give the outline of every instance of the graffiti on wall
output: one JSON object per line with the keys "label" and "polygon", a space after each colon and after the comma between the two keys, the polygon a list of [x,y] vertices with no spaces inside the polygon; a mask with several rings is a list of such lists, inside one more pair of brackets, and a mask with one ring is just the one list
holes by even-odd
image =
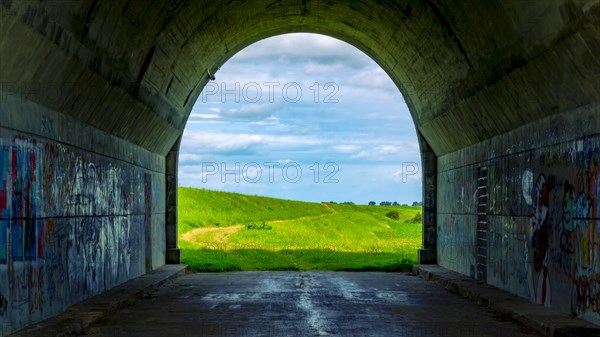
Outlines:
{"label": "graffiti on wall", "polygon": [[533,252],[533,270],[537,275],[536,285],[530,290],[530,294],[534,302],[546,305],[550,305],[551,292],[550,289],[550,282],[548,274],[548,238],[550,230],[550,221],[548,212],[549,208],[549,191],[551,187],[545,176],[540,173],[534,186],[532,201],[531,230],[531,245]]}
{"label": "graffiti on wall", "polygon": [[6,263],[8,247],[8,218],[7,199],[8,195],[7,184],[9,180],[3,168],[8,166],[9,162],[8,157],[9,151],[8,147],[0,145],[0,264]]}
{"label": "graffiti on wall", "polygon": [[599,174],[600,150],[593,140],[581,140],[571,144],[566,151],[561,153],[549,151],[540,155],[540,172],[536,181],[532,186],[530,211],[531,217],[529,276],[530,293],[533,301],[546,305],[556,306],[580,316],[600,313],[600,220],[597,213],[600,203],[598,192],[600,188]]}
{"label": "graffiti on wall", "polygon": [[[487,161],[490,172],[488,179],[489,207],[486,211],[489,229],[487,235],[487,282],[521,296],[541,305],[550,306],[600,324],[600,188],[600,136],[581,139]],[[474,248],[477,227],[473,217],[478,214],[472,205],[477,205],[476,198],[463,204],[460,195],[468,195],[476,191],[476,177],[473,173],[481,163],[471,165],[440,173],[438,217],[438,263],[444,266],[473,277],[473,264],[478,254]],[[455,248],[457,243],[467,240],[459,249]]]}
{"label": "graffiti on wall", "polygon": [[11,242],[9,249],[13,260],[32,260],[40,256],[43,252],[37,249],[39,245],[37,233],[43,232],[42,224],[36,220],[38,216],[37,200],[39,200],[39,192],[40,180],[38,174],[40,164],[36,141],[17,137],[13,141],[14,145],[10,149],[4,146],[1,155],[4,169],[2,175],[0,198],[0,212],[4,219],[10,219],[6,230],[11,236],[5,239],[6,243]]}
{"label": "graffiti on wall", "polygon": [[153,211],[153,197],[157,205],[164,202],[157,188],[162,184],[147,184],[156,181],[161,182],[160,174],[129,164],[52,142],[41,142],[19,135],[9,138],[0,138],[0,325],[10,323],[11,329],[17,329],[63,310],[70,305],[144,273],[147,268],[142,257],[146,254],[143,234]]}
{"label": "graffiti on wall", "polygon": [[584,312],[590,310],[594,312],[600,312],[600,271],[599,259],[600,249],[600,223],[597,212],[600,203],[598,199],[599,179],[598,170],[600,155],[600,151],[596,148],[588,152],[588,156],[578,157],[580,164],[572,185],[565,181],[565,194],[563,200],[563,235],[561,235],[561,248],[566,254],[570,253],[572,257],[571,273],[573,282],[574,301],[572,301],[572,311],[577,312]]}

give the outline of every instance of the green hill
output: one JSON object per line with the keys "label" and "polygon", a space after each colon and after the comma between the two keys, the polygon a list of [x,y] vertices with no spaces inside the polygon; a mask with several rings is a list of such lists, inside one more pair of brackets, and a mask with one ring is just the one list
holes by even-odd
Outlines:
{"label": "green hill", "polygon": [[[421,240],[421,224],[414,219],[421,211],[421,207],[401,206],[375,206],[301,202],[264,197],[181,187],[179,191],[179,242],[182,249],[182,261],[193,271],[264,270],[401,270],[409,268],[416,260],[416,256]],[[398,220],[385,216],[390,211],[398,211]]]}

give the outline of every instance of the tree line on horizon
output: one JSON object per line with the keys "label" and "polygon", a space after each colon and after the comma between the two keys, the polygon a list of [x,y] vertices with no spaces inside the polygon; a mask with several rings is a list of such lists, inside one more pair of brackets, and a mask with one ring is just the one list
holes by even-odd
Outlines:
{"label": "tree line on horizon", "polygon": [[[381,201],[379,204],[381,206],[409,206],[408,204],[404,203],[405,204],[400,204],[396,201],[390,202],[392,201]],[[411,206],[422,206],[422,201],[414,201]],[[347,202],[340,202],[339,204],[355,205],[355,203],[350,201],[345,201]],[[376,201],[370,201],[367,205],[373,206],[377,205]],[[323,202],[325,203],[334,204],[338,204],[338,203],[334,201],[330,201],[328,202]]]}
{"label": "tree line on horizon", "polygon": [[[390,202],[392,201],[381,201],[379,204],[381,206],[408,206],[408,204],[400,204],[396,201]],[[412,206],[422,206],[422,201],[414,201],[412,204]],[[377,203],[375,201],[371,201],[367,204],[373,206],[377,205]]]}

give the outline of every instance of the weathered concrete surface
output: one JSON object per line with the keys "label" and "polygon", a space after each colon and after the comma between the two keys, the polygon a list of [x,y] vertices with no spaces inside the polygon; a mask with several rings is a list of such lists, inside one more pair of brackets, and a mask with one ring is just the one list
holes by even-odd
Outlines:
{"label": "weathered concrete surface", "polygon": [[437,261],[437,214],[436,216],[437,202],[437,157],[423,136],[419,132],[418,137],[421,152],[422,188],[423,192],[422,223],[422,246],[419,250],[418,255],[418,262],[424,264],[435,264]]}
{"label": "weathered concrete surface", "polygon": [[[594,103],[517,128],[506,134],[438,158],[438,263],[442,266],[489,283],[535,302],[573,314],[596,323],[600,322],[600,104]],[[485,274],[478,273],[484,266]]]}
{"label": "weathered concrete surface", "polygon": [[158,290],[155,295],[123,310],[99,326],[91,329],[87,335],[107,337],[126,336],[130,337],[143,336],[295,336],[436,336],[484,337],[489,336],[533,336],[520,330],[533,332],[505,319],[497,320],[495,314],[475,304],[449,293],[437,284],[425,281],[417,277],[396,273],[303,272],[235,272],[212,274],[189,274]]}
{"label": "weathered concrete surface", "polygon": [[33,325],[25,329],[10,335],[10,337],[39,337],[48,336],[57,337],[81,335],[93,324],[100,323],[123,308],[131,305],[145,296],[150,296],[152,292],[185,273],[186,267],[182,265],[172,265],[163,266],[92,298],[72,306],[62,314]]}
{"label": "weathered concrete surface", "polygon": [[64,311],[67,307],[165,264],[165,193],[164,158],[114,136],[15,95],[0,91],[0,258],[0,336]]}
{"label": "weathered concrete surface", "polygon": [[435,281],[451,292],[483,305],[497,312],[508,315],[516,321],[543,333],[547,336],[561,337],[566,336],[600,336],[600,326],[575,318],[568,316],[556,309],[548,308],[532,303],[526,299],[520,298],[492,286],[476,281],[461,274],[436,265],[417,265],[414,269],[414,273],[428,280]]}

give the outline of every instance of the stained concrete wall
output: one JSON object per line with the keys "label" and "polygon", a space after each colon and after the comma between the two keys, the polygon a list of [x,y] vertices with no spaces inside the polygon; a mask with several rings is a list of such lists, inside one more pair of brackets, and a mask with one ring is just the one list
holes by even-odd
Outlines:
{"label": "stained concrete wall", "polygon": [[71,118],[44,108],[11,92],[0,91],[0,214],[0,336],[65,310],[68,306],[112,287],[164,264],[165,238],[165,159]]}
{"label": "stained concrete wall", "polygon": [[523,126],[505,134],[439,158],[438,201],[438,260],[439,264],[541,304],[556,308],[600,324],[600,153],[600,104],[595,103]]}

